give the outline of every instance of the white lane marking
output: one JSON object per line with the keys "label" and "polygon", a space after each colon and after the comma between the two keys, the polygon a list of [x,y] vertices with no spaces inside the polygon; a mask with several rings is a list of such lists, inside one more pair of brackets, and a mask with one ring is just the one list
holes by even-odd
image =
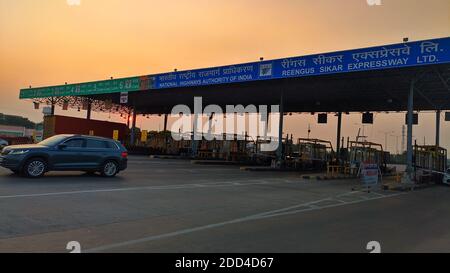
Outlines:
{"label": "white lane marking", "polygon": [[271,214],[279,213],[290,210],[296,209],[300,207],[310,207],[315,204],[320,202],[332,200],[332,198],[325,198],[325,199],[310,201],[312,202],[303,203],[292,206],[291,206],[284,208],[270,211],[257,214],[257,216],[263,216]]}
{"label": "white lane marking", "polygon": [[371,194],[380,196],[384,196],[385,195],[375,192],[371,191]]}
{"label": "white lane marking", "polygon": [[258,219],[262,219],[274,217],[296,214],[301,212],[305,212],[319,210],[331,208],[338,207],[366,202],[376,200],[393,197],[408,194],[406,193],[397,193],[399,194],[394,194],[387,196],[382,196],[376,197],[369,199],[359,200],[329,205],[323,206],[319,206],[311,205],[310,208],[303,209],[299,210],[288,211],[275,214],[264,215],[260,217],[258,217]]}
{"label": "white lane marking", "polygon": [[408,193],[398,193],[400,194],[395,194],[377,197],[367,200],[361,200],[319,207],[311,205],[311,204],[326,201],[333,198],[328,198],[297,205],[292,207],[300,207],[302,206],[309,207],[302,210],[289,211],[278,213],[289,208],[274,210],[253,215],[217,223],[177,231],[163,234],[145,237],[138,239],[121,242],[102,246],[86,250],[85,253],[100,252],[121,247],[125,247],[171,237],[173,237],[196,232],[220,227],[232,224],[271,218],[288,215],[296,214],[304,212],[314,211],[355,204],[381,199],[407,194]]}
{"label": "white lane marking", "polygon": [[[268,184],[263,182],[258,182],[258,180],[236,180],[240,182],[220,182],[196,184],[188,184],[168,185],[140,187],[118,188],[91,190],[70,191],[62,192],[39,193],[33,194],[26,194],[10,195],[0,196],[0,199],[24,198],[29,197],[38,197],[53,196],[68,195],[85,194],[94,193],[117,192],[135,191],[148,190],[148,191],[155,190],[168,190],[179,189],[202,188],[212,188],[225,187],[246,186]],[[271,184],[283,183],[283,181],[278,181],[276,182],[271,182]]]}
{"label": "white lane marking", "polygon": [[[326,201],[335,201],[341,203],[347,204],[350,202],[348,201],[339,200],[338,198],[341,197],[353,195],[359,193],[365,193],[361,191],[352,191],[341,194],[337,195],[336,197],[332,197],[319,200],[312,201],[307,203],[304,203],[284,208],[264,213],[261,213],[260,216],[262,216],[275,213],[280,213],[286,211],[292,210],[301,207],[310,207],[321,208],[318,206],[314,206],[315,204],[320,203]],[[360,201],[365,201],[370,200],[367,198],[362,198],[362,200],[357,200]],[[386,195],[381,195],[384,196]],[[354,201],[349,201],[352,202]]]}

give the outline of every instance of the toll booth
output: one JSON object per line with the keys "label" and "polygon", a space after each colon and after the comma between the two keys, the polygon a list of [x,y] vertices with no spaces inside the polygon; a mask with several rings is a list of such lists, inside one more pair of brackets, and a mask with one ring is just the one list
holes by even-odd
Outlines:
{"label": "toll booth", "polygon": [[224,141],[222,140],[217,140],[219,139],[215,138],[212,140],[206,140],[204,137],[200,142],[199,146],[198,157],[198,158],[205,159],[226,159],[227,155],[223,148],[224,148]]}
{"label": "toll booth", "polygon": [[262,145],[268,145],[274,140],[260,137],[258,137],[250,144],[250,154],[251,160],[254,164],[259,165],[266,166],[271,165],[272,161],[277,159],[276,151],[264,151],[262,147],[264,146]]}
{"label": "toll booth", "polygon": [[180,156],[186,157],[190,156],[192,152],[191,153],[192,148],[191,140],[183,139],[182,140],[176,141],[174,141],[178,150],[177,154],[182,155]]}
{"label": "toll booth", "polygon": [[441,182],[443,176],[447,169],[447,150],[441,147],[438,147],[434,145],[426,145],[420,146],[415,143],[414,147],[414,151],[413,162],[415,173],[415,179],[418,183]]}
{"label": "toll booth", "polygon": [[384,151],[383,147],[381,144],[365,141],[349,141],[347,146],[348,152],[347,157],[345,163],[347,171],[354,175],[356,169],[358,170],[362,162],[368,163],[372,163],[377,164],[384,173],[387,169],[387,164],[389,156],[389,153]]}
{"label": "toll booth", "polygon": [[246,149],[246,145],[245,141],[235,141],[231,142],[231,149],[230,154],[228,158],[229,161],[241,161],[239,162],[247,161],[248,159],[248,154]]}
{"label": "toll booth", "polygon": [[151,154],[162,154],[169,153],[166,151],[167,145],[166,141],[167,137],[167,132],[160,132],[152,131],[148,133],[148,139],[145,144],[149,150],[150,155]]}
{"label": "toll booth", "polygon": [[[247,136],[238,137],[238,135],[228,136],[224,134],[223,136],[218,135],[209,140],[204,137],[200,140],[195,140],[198,141],[197,149],[194,157],[198,159],[211,160],[244,161],[248,161],[250,157],[249,154],[251,139]],[[186,138],[176,141],[171,138],[169,141],[169,147],[177,147],[169,150],[174,152],[182,156],[192,155],[192,148],[193,150],[192,140]]]}
{"label": "toll booth", "polygon": [[251,141],[247,135],[243,136],[239,136],[235,134],[231,138],[224,136],[224,140],[222,145],[222,153],[226,156],[226,160],[231,161],[241,162],[248,161],[250,158],[249,153],[249,149],[251,149],[251,145],[248,145]]}
{"label": "toll booth", "polygon": [[293,155],[294,160],[295,168],[305,170],[305,169],[316,170],[324,170],[326,166],[334,161],[335,157],[335,152],[332,145],[330,141],[318,139],[299,138],[295,147],[296,151]]}

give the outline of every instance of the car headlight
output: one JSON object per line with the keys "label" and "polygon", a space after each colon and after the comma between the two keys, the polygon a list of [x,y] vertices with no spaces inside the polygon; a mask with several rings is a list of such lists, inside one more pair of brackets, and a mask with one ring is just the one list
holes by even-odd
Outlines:
{"label": "car headlight", "polygon": [[29,152],[29,150],[11,150],[9,153],[9,155],[20,155],[25,154]]}

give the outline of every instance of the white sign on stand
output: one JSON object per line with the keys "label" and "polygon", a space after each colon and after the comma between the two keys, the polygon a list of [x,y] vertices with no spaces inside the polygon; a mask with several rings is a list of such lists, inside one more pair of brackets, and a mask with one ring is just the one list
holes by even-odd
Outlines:
{"label": "white sign on stand", "polygon": [[368,163],[361,163],[360,167],[360,171],[359,171],[362,183],[366,186],[370,186],[377,185],[379,182],[379,177],[381,173],[378,164]]}

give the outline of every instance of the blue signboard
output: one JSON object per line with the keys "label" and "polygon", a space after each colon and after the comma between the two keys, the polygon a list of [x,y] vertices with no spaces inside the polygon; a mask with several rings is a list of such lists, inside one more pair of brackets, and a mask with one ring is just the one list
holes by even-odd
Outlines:
{"label": "blue signboard", "polygon": [[375,47],[330,53],[288,58],[235,65],[169,73],[150,75],[153,81],[152,88],[157,89],[187,87],[263,80],[289,78],[330,74],[405,67],[445,63],[450,63],[450,38],[445,38],[414,42]]}
{"label": "blue signboard", "polygon": [[136,91],[144,90],[189,87],[245,82],[264,80],[290,78],[372,70],[450,63],[450,37],[443,38],[352,50],[304,56],[234,65],[217,67],[152,75],[87,83],[65,85],[37,88],[21,89],[20,98],[33,98],[67,96],[77,96]]}

